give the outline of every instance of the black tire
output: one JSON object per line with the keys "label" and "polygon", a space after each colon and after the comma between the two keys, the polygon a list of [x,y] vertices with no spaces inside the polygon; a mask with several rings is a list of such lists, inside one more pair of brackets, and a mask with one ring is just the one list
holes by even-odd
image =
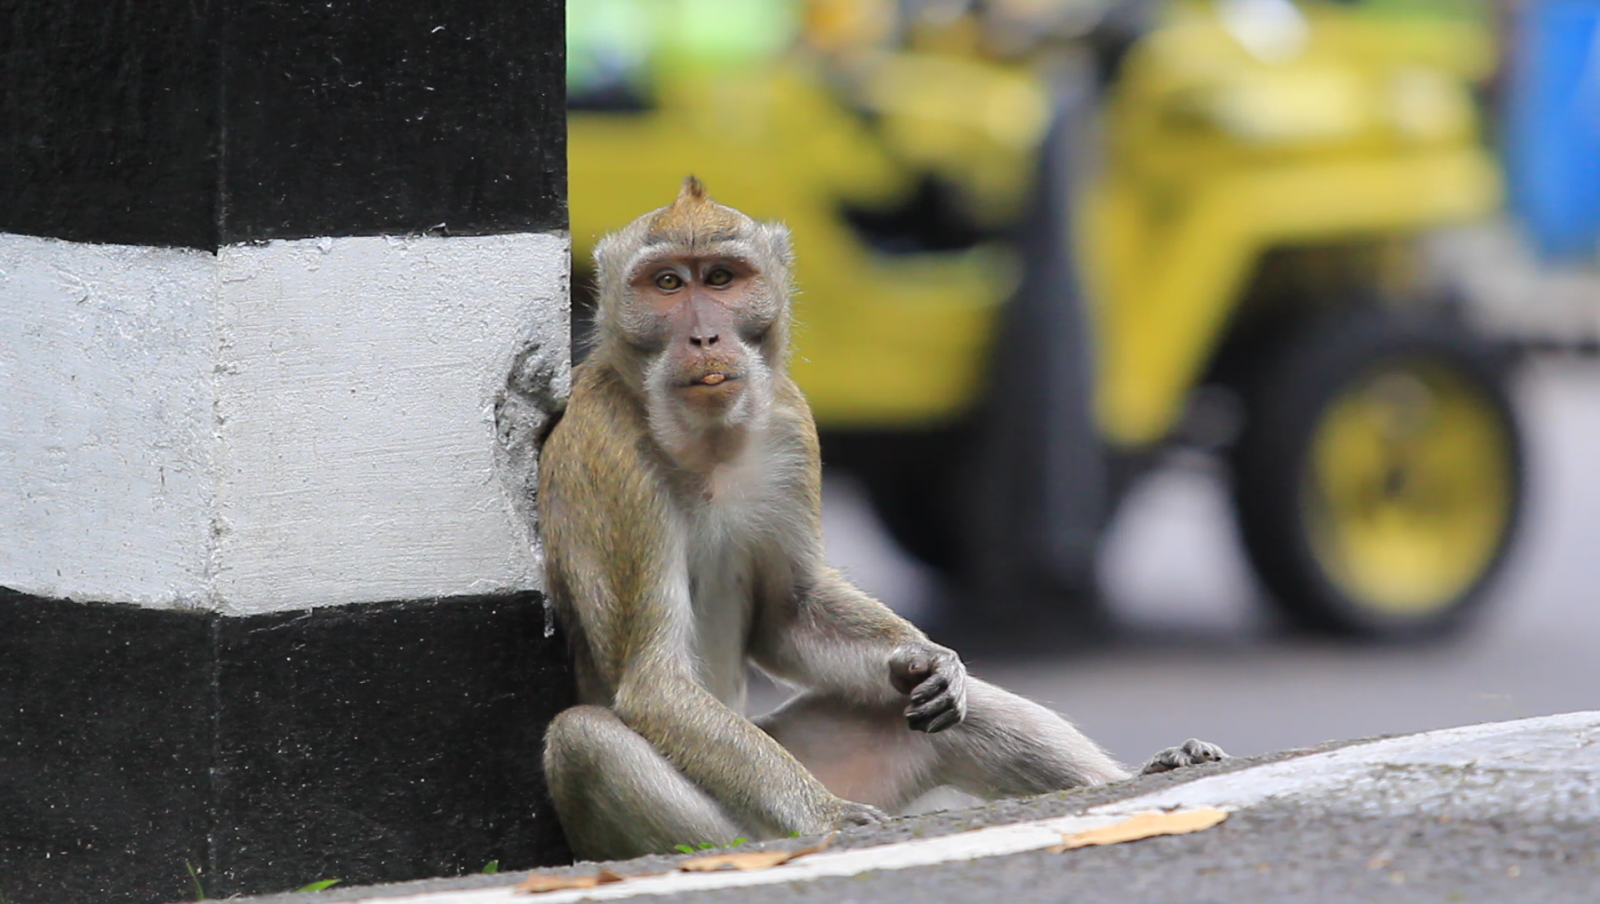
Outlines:
{"label": "black tire", "polygon": [[1094,640],[1110,623],[1098,594],[1097,567],[1099,544],[1109,505],[1107,456],[1094,416],[1094,346],[1088,305],[1081,281],[1071,212],[1078,208],[1087,176],[1097,95],[1085,72],[1065,74],[1053,88],[1055,103],[1051,124],[1038,153],[1034,198],[1012,237],[1023,264],[1023,280],[1000,314],[983,400],[974,420],[975,440],[963,461],[961,579],[965,592],[962,605],[952,614],[951,628],[965,646],[1053,651]]}
{"label": "black tire", "polygon": [[971,445],[970,430],[962,426],[914,431],[856,430],[826,430],[820,435],[824,465],[846,471],[861,481],[874,510],[893,539],[912,557],[948,577],[958,572],[960,516],[952,487],[957,481],[956,466],[963,460],[962,452]]}
{"label": "black tire", "polygon": [[[1243,544],[1258,575],[1280,610],[1299,626],[1363,639],[1409,641],[1439,636],[1463,626],[1480,606],[1516,535],[1524,493],[1523,439],[1507,390],[1507,363],[1493,348],[1461,328],[1438,319],[1364,307],[1307,323],[1245,386],[1247,425],[1229,455],[1234,503]],[[1413,538],[1431,531],[1439,546],[1409,560],[1424,564],[1450,561],[1437,553],[1449,537],[1468,537],[1453,575],[1448,564],[1435,569],[1438,593],[1365,592],[1351,562],[1366,555],[1366,577],[1376,574],[1374,553],[1393,565],[1396,551],[1418,552],[1416,545],[1374,542],[1371,526],[1405,524]],[[1346,437],[1381,421],[1371,411],[1385,413],[1384,427],[1410,419],[1410,433],[1432,430],[1432,440],[1392,439],[1409,428],[1371,429],[1370,435],[1389,437],[1362,447],[1327,441],[1328,431],[1346,430]],[[1367,492],[1328,493],[1335,461],[1362,463],[1342,473],[1382,474],[1359,486]],[[1461,456],[1428,459],[1435,467],[1417,467],[1429,450],[1461,449],[1463,437],[1472,437],[1486,467],[1455,467]],[[1402,450],[1337,459],[1335,448]],[[1462,498],[1479,507],[1466,513],[1478,522],[1450,516]],[[1464,412],[1475,429],[1446,434]],[[1365,416],[1352,421],[1346,399]],[[1349,538],[1365,530],[1364,548]],[[1383,409],[1399,388],[1405,397]],[[1364,518],[1367,527],[1339,530]],[[1481,483],[1481,498],[1473,500],[1473,484]]]}

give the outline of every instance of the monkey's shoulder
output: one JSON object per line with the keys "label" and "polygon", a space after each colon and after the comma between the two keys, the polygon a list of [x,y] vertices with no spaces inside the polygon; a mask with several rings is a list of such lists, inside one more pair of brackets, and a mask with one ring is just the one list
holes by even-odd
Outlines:
{"label": "monkey's shoulder", "polygon": [[815,421],[807,399],[797,383],[786,373],[782,373],[774,384],[775,414],[775,427],[784,433],[793,437],[813,457],[817,456],[819,446]]}
{"label": "monkey's shoulder", "polygon": [[584,365],[574,369],[573,387],[566,409],[542,447],[540,474],[546,496],[582,495],[588,504],[638,505],[652,488],[644,459],[649,449],[645,414],[640,404],[610,369]]}
{"label": "monkey's shoulder", "polygon": [[609,368],[585,364],[574,367],[572,389],[561,419],[552,431],[547,443],[558,442],[580,446],[587,452],[595,452],[607,448],[618,448],[619,443],[630,445],[644,434],[647,418],[641,402],[629,391],[615,372]]}

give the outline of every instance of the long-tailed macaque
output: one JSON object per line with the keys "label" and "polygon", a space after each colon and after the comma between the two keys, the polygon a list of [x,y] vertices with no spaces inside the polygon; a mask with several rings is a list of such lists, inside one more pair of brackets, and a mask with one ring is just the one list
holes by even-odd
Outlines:
{"label": "long-tailed macaque", "polygon": [[[542,449],[540,496],[549,590],[572,644],[580,703],[557,716],[546,734],[544,762],[551,793],[574,853],[589,860],[671,851],[676,844],[816,833],[880,820],[933,787],[950,785],[983,797],[1018,796],[1123,779],[1130,773],[1055,712],[967,675],[960,659],[825,565],[819,519],[820,464],[814,418],[785,368],[790,322],[790,251],[787,231],[713,202],[691,176],[671,205],[646,214],[598,245],[597,346],[576,372],[568,409]],[[801,691],[787,705],[753,722],[743,714],[748,663]],[[1155,755],[1146,773],[1222,758],[1216,746],[1193,740]]]}

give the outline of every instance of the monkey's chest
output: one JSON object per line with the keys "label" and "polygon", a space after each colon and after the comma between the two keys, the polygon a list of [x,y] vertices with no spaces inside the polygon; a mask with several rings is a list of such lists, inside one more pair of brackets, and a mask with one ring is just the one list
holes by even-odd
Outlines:
{"label": "monkey's chest", "polygon": [[758,582],[784,568],[781,550],[787,549],[785,534],[795,525],[806,523],[804,511],[794,507],[794,494],[782,492],[788,475],[769,466],[774,456],[757,454],[718,468],[708,486],[710,497],[687,514],[686,564],[693,615],[693,653],[702,684],[728,706],[743,712],[746,683],[746,646],[757,602]]}
{"label": "monkey's chest", "polygon": [[694,619],[693,648],[696,669],[702,684],[724,703],[742,713],[745,699],[745,644],[754,610],[754,562],[736,548],[691,550],[688,563],[690,596]]}

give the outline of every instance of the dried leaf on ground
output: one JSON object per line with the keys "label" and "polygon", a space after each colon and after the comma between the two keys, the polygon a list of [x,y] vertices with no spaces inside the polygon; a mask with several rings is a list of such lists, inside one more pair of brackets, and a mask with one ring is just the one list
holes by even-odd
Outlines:
{"label": "dried leaf on ground", "polygon": [[768,869],[806,855],[818,852],[828,847],[832,840],[831,835],[814,846],[793,850],[752,851],[703,856],[684,861],[680,865],[681,870],[691,872],[708,872],[730,867],[740,871],[752,871]]}
{"label": "dried leaf on ground", "polygon": [[1118,823],[1063,836],[1062,844],[1050,848],[1050,852],[1057,853],[1082,847],[1113,844],[1159,836],[1185,834],[1213,827],[1228,818],[1226,811],[1206,808],[1168,812],[1151,811],[1137,814]]}
{"label": "dried leaf on ground", "polygon": [[595,875],[565,875],[533,874],[515,888],[517,892],[533,894],[561,890],[584,889],[593,888],[600,885],[623,881],[625,877],[602,867]]}

